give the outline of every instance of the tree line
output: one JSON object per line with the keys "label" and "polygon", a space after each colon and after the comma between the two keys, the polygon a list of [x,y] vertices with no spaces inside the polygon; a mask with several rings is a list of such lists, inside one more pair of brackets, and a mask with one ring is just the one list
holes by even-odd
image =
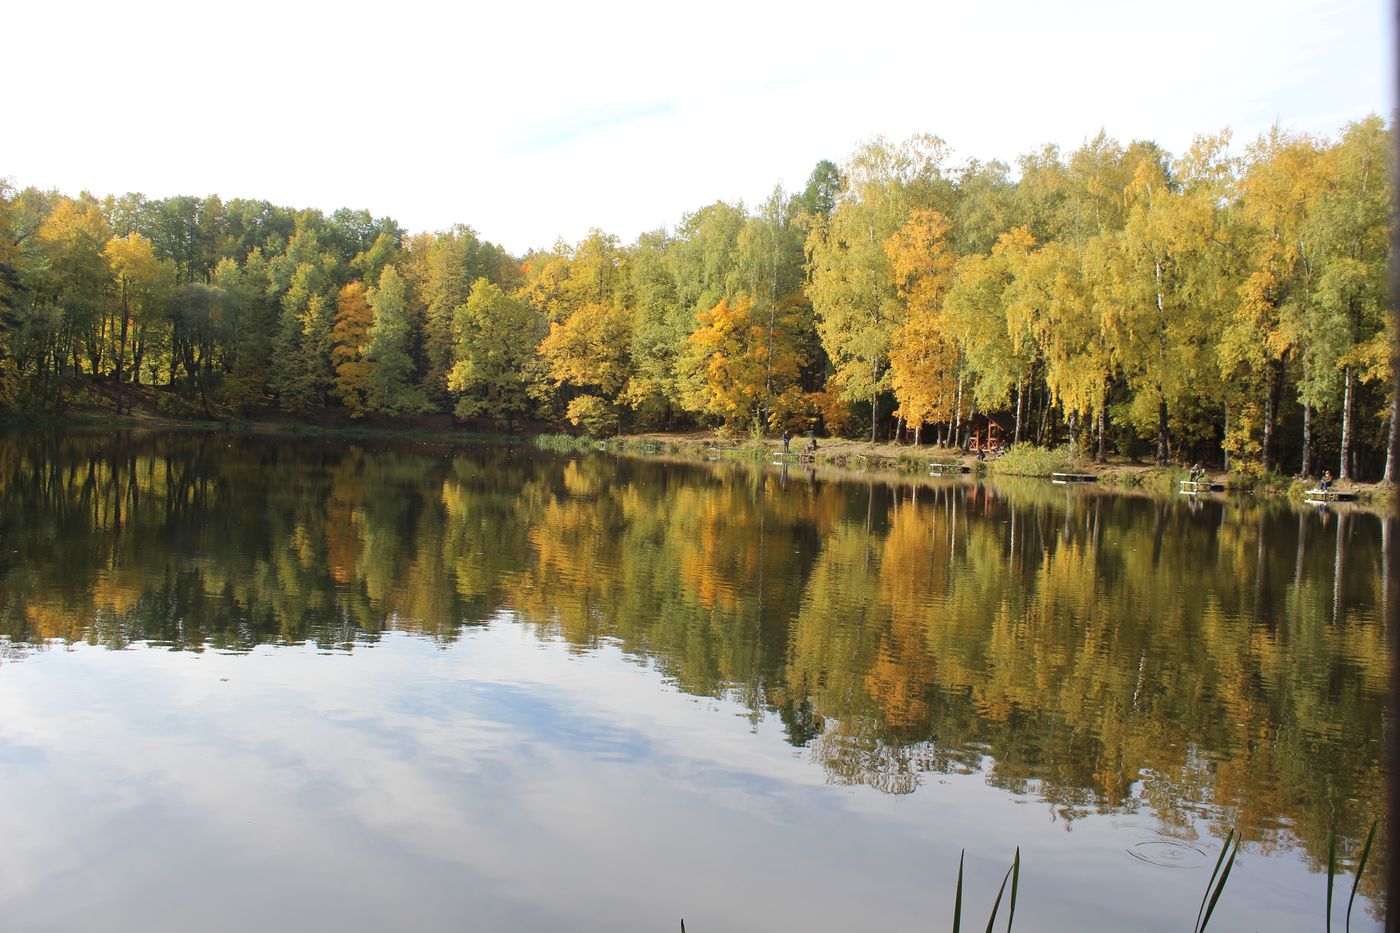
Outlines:
{"label": "tree line", "polygon": [[1373,115],[1326,139],[1275,128],[1236,153],[1227,134],[1200,137],[1179,157],[1146,140],[1123,145],[1101,134],[1069,153],[1048,145],[1016,162],[954,161],[946,143],[932,136],[866,143],[841,164],[819,162],[802,192],[775,191],[758,206],[717,201],[627,245],[603,231],[516,257],[466,227],[410,235],[392,219],[354,210],[297,210],[249,199],[78,195],[0,186],[0,407],[56,411],[99,395],[122,412],[142,385],[211,415],[249,416],[268,409],[396,419],[434,411],[481,423],[567,422],[591,434],[718,425],[760,432],[789,429],[961,447],[992,418],[1013,442],[1075,445],[1084,455],[1152,457],[1160,464],[1199,459],[1250,470],[1394,477],[1387,444],[1395,418],[1386,278],[1391,210],[1387,124]]}

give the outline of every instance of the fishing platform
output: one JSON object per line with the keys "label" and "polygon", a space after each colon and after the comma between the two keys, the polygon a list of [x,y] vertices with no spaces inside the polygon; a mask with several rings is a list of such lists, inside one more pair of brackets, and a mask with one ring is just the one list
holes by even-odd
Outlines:
{"label": "fishing platform", "polygon": [[1310,504],[1324,504],[1332,502],[1353,502],[1358,500],[1358,494],[1354,492],[1345,492],[1331,489],[1325,490],[1318,488],[1306,490],[1304,501]]}
{"label": "fishing platform", "polygon": [[1180,491],[1182,494],[1191,495],[1210,492],[1224,492],[1226,488],[1225,483],[1206,481],[1200,481],[1182,480],[1180,483]]}
{"label": "fishing platform", "polygon": [[1098,478],[1096,474],[1076,473],[1056,472],[1051,474],[1051,479],[1053,483],[1062,485],[1092,483],[1098,482]]}
{"label": "fishing platform", "polygon": [[970,472],[970,467],[961,463],[952,463],[934,462],[930,464],[929,475],[960,475]]}

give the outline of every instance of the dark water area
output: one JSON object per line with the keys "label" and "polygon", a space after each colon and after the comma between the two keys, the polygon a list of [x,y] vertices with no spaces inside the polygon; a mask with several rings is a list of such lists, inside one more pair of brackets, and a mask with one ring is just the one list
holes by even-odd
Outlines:
{"label": "dark water area", "polygon": [[[1023,853],[1016,930],[1178,930],[1190,927],[1226,833],[1237,827],[1246,840],[1210,928],[1290,931],[1322,928],[1330,834],[1348,870],[1385,798],[1382,740],[1388,714],[1383,523],[1366,511],[1299,509],[1223,497],[1153,500],[1035,482],[828,482],[801,471],[545,454],[521,447],[451,448],[205,434],[0,436],[0,926],[7,930],[675,930],[816,930],[949,928],[959,853],[967,850],[966,922],[981,927],[1016,846]],[[1375,930],[1389,849],[1383,826],[1351,923]]]}

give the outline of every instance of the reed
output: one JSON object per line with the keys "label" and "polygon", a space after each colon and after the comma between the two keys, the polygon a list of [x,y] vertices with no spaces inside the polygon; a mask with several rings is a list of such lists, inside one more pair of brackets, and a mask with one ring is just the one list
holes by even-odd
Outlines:
{"label": "reed", "polygon": [[[986,927],[986,933],[992,933],[999,910],[1008,882],[1012,885],[1008,905],[1007,933],[1010,933],[1013,924],[1019,884],[1020,852],[1017,846],[1012,864],[1008,869],[997,892]],[[954,914],[952,928],[953,933],[960,933],[962,916],[963,881],[965,849],[960,855],[955,894]]]}
{"label": "reed", "polygon": [[[1231,830],[1227,835],[1204,892],[1193,927],[1193,933],[1204,933],[1225,888],[1243,838],[1237,830]],[[985,929],[986,933],[992,933],[1009,882],[1010,887],[1006,932],[1011,933],[1017,904],[1020,868],[1020,850],[1017,846],[1011,865],[1004,876],[996,894]],[[1373,821],[1357,859],[1357,865],[1345,916],[1345,932],[1349,933],[1350,917],[1355,898],[1373,846],[1378,824]],[[965,849],[960,852],[955,890],[952,933],[961,933],[964,885]],[[1327,894],[1327,915],[1326,930],[1330,933],[1335,879],[1337,874],[1335,830],[1329,844]],[[685,922],[681,919],[681,932],[685,933]]]}
{"label": "reed", "polygon": [[[1225,887],[1239,847],[1240,839],[1235,830],[1230,830],[1208,882],[1198,913],[1196,924],[1194,928],[1195,933],[1204,933],[1210,918]],[[1224,872],[1220,870],[1223,862]],[[1233,840],[1234,845],[1232,850],[1231,844]]]}
{"label": "reed", "polygon": [[[1344,930],[1349,933],[1350,917],[1361,878],[1365,870],[1377,829],[1378,821],[1373,821],[1357,860],[1357,866],[1346,910]],[[1337,872],[1336,855],[1337,839],[1335,827],[1329,838],[1328,869],[1326,903],[1326,930],[1330,933],[1332,924],[1334,882]]]}

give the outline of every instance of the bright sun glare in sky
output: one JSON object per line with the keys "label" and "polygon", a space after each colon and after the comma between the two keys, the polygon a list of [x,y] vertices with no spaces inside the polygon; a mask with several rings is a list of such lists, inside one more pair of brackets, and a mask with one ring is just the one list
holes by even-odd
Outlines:
{"label": "bright sun glare in sky", "polygon": [[1389,5],[1378,0],[1190,0],[1167,5],[1130,0],[1075,2],[800,2],[438,4],[409,0],[394,4],[266,2],[243,3],[23,3],[6,11],[8,72],[13,79],[0,170],[12,183],[77,191],[263,198],[292,207],[365,208],[417,231],[464,223],[515,252],[581,238],[593,226],[630,240],[715,200],[761,201],[776,185],[799,190],[818,159],[840,161],[869,137],[933,133],[951,144],[959,159],[1007,160],[1051,142],[1070,149],[1102,129],[1122,141],[1147,137],[1178,153],[1198,134],[1231,127],[1240,146],[1276,122],[1292,130],[1334,135],[1348,121],[1392,110]]}

